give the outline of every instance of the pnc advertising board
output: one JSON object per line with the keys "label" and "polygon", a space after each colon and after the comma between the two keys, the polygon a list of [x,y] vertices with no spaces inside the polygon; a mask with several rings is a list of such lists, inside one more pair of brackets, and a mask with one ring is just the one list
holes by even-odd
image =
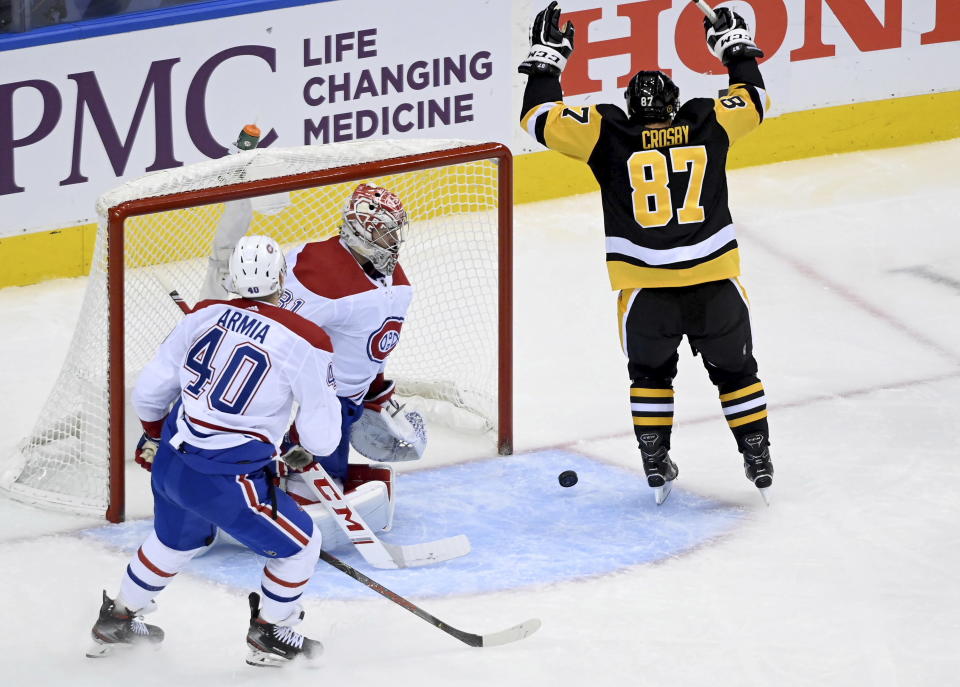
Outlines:
{"label": "pnc advertising board", "polygon": [[[526,53],[529,21],[547,3],[530,0],[403,0],[338,0],[329,2],[0,52],[0,237],[92,222],[95,198],[125,179],[222,155],[243,125],[255,121],[265,133],[262,145],[297,145],[379,138],[457,138],[506,141],[517,154],[541,149],[517,125],[524,78],[516,74],[516,65]],[[773,105],[768,116],[868,101],[960,90],[960,4],[955,0],[735,0],[727,4],[745,16],[766,56],[761,64]],[[708,52],[703,37],[702,14],[686,0],[563,0],[564,17],[576,25],[576,48],[562,77],[566,100],[574,104],[620,102],[628,79],[637,69],[664,69],[681,87],[681,99],[712,94],[727,84],[722,65]]]}

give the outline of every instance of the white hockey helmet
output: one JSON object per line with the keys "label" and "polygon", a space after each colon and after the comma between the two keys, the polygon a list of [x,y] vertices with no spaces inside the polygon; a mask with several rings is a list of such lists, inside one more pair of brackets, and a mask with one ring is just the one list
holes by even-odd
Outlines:
{"label": "white hockey helmet", "polygon": [[286,263],[282,250],[275,240],[266,236],[252,235],[242,237],[237,244],[230,258],[229,269],[233,292],[247,298],[262,299],[277,293],[282,288],[282,279],[286,272]]}
{"label": "white hockey helmet", "polygon": [[343,222],[340,228],[341,235],[346,244],[357,254],[369,260],[377,271],[387,275],[392,274],[398,259],[399,249],[405,238],[405,231],[408,224],[407,214],[399,197],[394,193],[382,187],[363,183],[357,187],[346,201],[343,210]]}

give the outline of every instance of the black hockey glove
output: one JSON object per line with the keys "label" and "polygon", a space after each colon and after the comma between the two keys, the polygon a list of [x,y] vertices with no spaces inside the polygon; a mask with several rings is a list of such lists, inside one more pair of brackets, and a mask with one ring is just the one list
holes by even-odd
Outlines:
{"label": "black hockey glove", "polygon": [[559,26],[559,19],[561,11],[554,0],[545,9],[538,13],[531,27],[529,37],[531,48],[526,58],[518,67],[518,72],[529,75],[536,73],[559,75],[565,67],[567,60],[572,53],[574,40],[574,26],[569,20],[561,33]]}
{"label": "black hockey glove", "polygon": [[705,18],[706,39],[710,50],[727,66],[732,61],[739,58],[759,58],[764,56],[763,52],[757,47],[744,19],[738,14],[725,7],[715,9],[717,20],[715,24],[711,24],[709,19]]}

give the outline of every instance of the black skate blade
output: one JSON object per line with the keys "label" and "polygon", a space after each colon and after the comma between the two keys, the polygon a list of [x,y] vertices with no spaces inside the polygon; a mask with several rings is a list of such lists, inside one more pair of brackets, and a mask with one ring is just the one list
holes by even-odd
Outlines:
{"label": "black skate blade", "polygon": [[667,499],[672,491],[673,481],[669,481],[658,487],[654,487],[654,492],[656,504],[658,506],[662,505]]}

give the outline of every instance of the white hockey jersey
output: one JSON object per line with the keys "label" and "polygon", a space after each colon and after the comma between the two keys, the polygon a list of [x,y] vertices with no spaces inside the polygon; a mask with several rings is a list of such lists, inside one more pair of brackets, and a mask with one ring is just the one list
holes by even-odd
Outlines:
{"label": "white hockey jersey", "polygon": [[370,278],[338,236],[322,241],[309,243],[287,254],[288,271],[281,306],[305,317],[325,330],[332,338],[334,350],[334,371],[339,395],[360,403],[374,377],[383,370],[386,360],[398,343],[402,326],[412,298],[412,288],[401,266],[397,265],[392,275],[378,279]]}
{"label": "white hockey jersey", "polygon": [[155,422],[164,418],[177,398],[183,399],[176,422],[177,432],[170,441],[177,449],[184,441],[201,449],[223,450],[257,439],[278,447],[290,424],[293,401],[298,402],[297,418],[301,444],[314,454],[328,455],[340,442],[340,405],[337,399],[331,341],[322,329],[303,318],[272,305],[245,299],[226,301],[203,301],[174,329],[139,376],[133,394],[133,404],[142,422]]}

